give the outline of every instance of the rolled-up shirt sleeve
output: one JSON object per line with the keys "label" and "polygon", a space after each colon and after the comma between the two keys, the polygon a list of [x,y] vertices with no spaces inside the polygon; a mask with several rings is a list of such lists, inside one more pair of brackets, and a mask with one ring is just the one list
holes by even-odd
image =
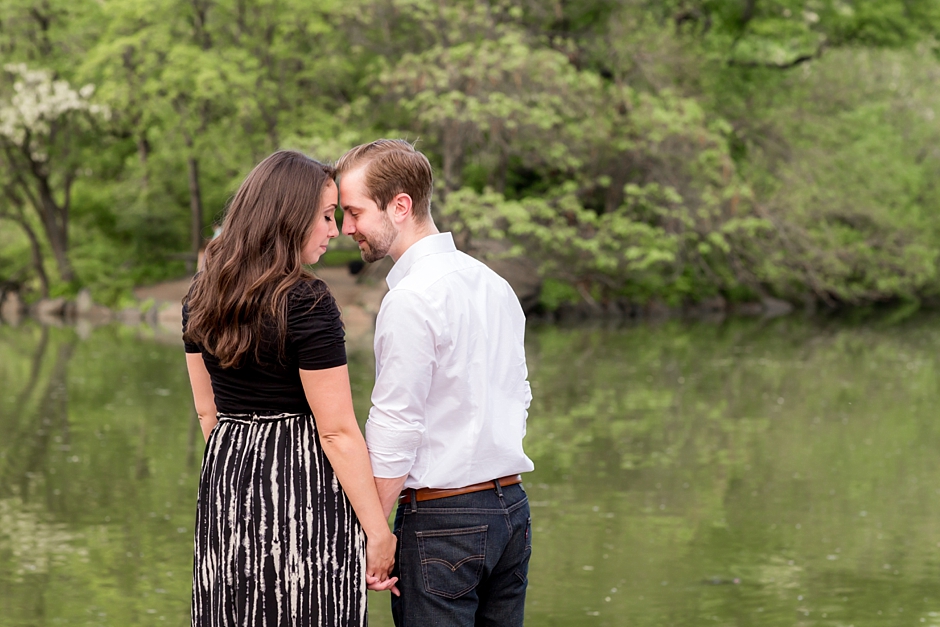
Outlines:
{"label": "rolled-up shirt sleeve", "polygon": [[376,380],[372,395],[372,406],[366,426],[366,439],[375,476],[381,478],[396,478],[408,475],[414,465],[417,451],[425,434],[425,410],[436,361],[436,347],[442,332],[442,318],[418,295],[407,290],[395,290],[386,294],[377,320],[374,346],[376,358]]}

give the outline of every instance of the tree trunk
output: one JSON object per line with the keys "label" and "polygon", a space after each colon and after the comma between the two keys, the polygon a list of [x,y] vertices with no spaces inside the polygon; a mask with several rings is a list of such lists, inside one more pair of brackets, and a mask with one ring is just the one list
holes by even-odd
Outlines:
{"label": "tree trunk", "polygon": [[[43,221],[46,228],[47,237],[55,259],[60,278],[65,282],[71,282],[76,278],[68,256],[68,240],[67,225],[59,207],[53,203],[48,203],[52,205],[44,209],[42,213],[49,214],[49,219]],[[46,198],[42,204],[47,205]]]}
{"label": "tree trunk", "polygon": [[41,284],[41,291],[43,298],[49,298],[49,279],[44,267],[42,249],[39,239],[24,213],[24,204],[21,197],[10,188],[5,188],[4,192],[9,204],[12,208],[8,211],[0,211],[0,216],[15,222],[22,228],[30,244],[31,253],[33,265]]}
{"label": "tree trunk", "polygon": [[502,146],[499,150],[498,164],[496,170],[493,174],[492,179],[492,185],[495,191],[501,194],[505,194],[507,182],[507,176],[509,165],[509,150],[507,146]]}
{"label": "tree trunk", "polygon": [[142,133],[137,140],[137,145],[138,155],[143,171],[142,185],[144,189],[147,189],[149,185],[149,177],[148,162],[150,150],[150,146],[145,136]]}
{"label": "tree trunk", "polygon": [[460,122],[454,121],[446,124],[443,130],[443,156],[443,168],[444,187],[442,195],[442,200],[446,199],[446,194],[459,188],[463,162],[463,130]]}
{"label": "tree trunk", "polygon": [[[71,186],[74,180],[74,172],[67,173],[64,182],[64,200],[62,204],[57,203],[49,179],[49,174],[45,165],[34,160],[28,148],[11,144],[3,145],[12,177],[9,190],[5,194],[20,207],[26,204],[31,204],[39,218],[42,228],[54,257],[60,277],[63,281],[71,283],[75,280],[75,275],[68,256],[68,230]],[[23,199],[18,201],[10,195]],[[29,175],[23,175],[27,170]]]}
{"label": "tree trunk", "polygon": [[41,284],[41,291],[43,298],[48,298],[50,294],[49,285],[49,280],[44,268],[42,252],[41,246],[37,236],[24,216],[17,221],[25,233],[29,241],[32,255],[33,265]]}
{"label": "tree trunk", "polygon": [[755,15],[756,5],[756,0],[745,0],[744,7],[741,17],[740,23],[741,29],[745,28]]}
{"label": "tree trunk", "polygon": [[192,257],[187,262],[188,271],[195,272],[197,259],[203,243],[203,211],[198,174],[198,163],[195,157],[190,155],[187,159],[190,198],[191,220],[191,249]]}
{"label": "tree trunk", "polygon": [[212,40],[207,28],[207,20],[209,7],[209,3],[198,0],[192,1],[193,15],[193,20],[194,34],[195,38],[203,50],[209,50],[212,46]]}
{"label": "tree trunk", "polygon": [[[69,205],[68,198],[71,181],[66,182],[66,200],[61,206],[56,202],[47,176],[40,172],[38,165],[33,162],[33,171],[37,184],[39,195],[36,208],[40,216],[44,230],[55,260],[60,277],[64,281],[69,283],[75,280],[74,272],[68,254],[68,235]],[[38,199],[32,197],[34,201]]]}

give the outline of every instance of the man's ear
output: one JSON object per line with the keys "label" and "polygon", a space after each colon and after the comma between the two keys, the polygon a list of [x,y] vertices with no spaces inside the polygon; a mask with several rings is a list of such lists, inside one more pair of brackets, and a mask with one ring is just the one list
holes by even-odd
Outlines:
{"label": "man's ear", "polygon": [[412,215],[412,211],[413,201],[409,194],[405,193],[400,193],[391,200],[388,210],[394,222],[399,223],[403,222]]}

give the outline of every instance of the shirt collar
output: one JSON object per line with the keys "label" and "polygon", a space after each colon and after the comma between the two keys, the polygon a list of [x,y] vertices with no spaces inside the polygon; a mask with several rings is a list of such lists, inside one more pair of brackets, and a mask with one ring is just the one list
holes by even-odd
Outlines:
{"label": "shirt collar", "polygon": [[393,290],[408,273],[417,261],[424,257],[436,254],[456,252],[456,249],[451,232],[445,232],[424,237],[410,246],[394,265],[386,279],[389,288]]}

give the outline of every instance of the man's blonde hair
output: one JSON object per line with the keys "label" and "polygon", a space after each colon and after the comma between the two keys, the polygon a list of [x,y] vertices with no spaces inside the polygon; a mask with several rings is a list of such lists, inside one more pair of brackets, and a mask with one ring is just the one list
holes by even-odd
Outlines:
{"label": "man's blonde hair", "polygon": [[365,176],[364,180],[367,194],[378,206],[380,210],[385,211],[389,203],[400,193],[407,193],[412,198],[412,212],[417,222],[423,222],[429,219],[433,182],[432,170],[428,159],[409,142],[399,139],[380,139],[351,149],[336,163],[335,167],[338,178],[350,171],[365,165]]}

